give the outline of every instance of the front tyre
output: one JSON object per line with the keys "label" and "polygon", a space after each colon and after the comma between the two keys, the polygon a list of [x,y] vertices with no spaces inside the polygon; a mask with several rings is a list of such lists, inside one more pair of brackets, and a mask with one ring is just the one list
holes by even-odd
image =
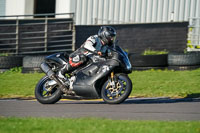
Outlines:
{"label": "front tyre", "polygon": [[52,80],[50,79],[46,76],[44,76],[38,83],[36,86],[35,91],[35,96],[38,102],[42,103],[43,104],[53,104],[60,100],[61,99],[62,91],[56,87],[59,87],[56,85],[52,86],[48,86],[47,83],[47,82]]}
{"label": "front tyre", "polygon": [[108,79],[104,84],[101,91],[101,96],[106,103],[113,104],[119,104],[123,102],[123,101],[127,99],[130,94],[132,90],[132,83],[128,76],[124,74],[119,74],[115,75],[115,82],[112,82],[111,79]]}

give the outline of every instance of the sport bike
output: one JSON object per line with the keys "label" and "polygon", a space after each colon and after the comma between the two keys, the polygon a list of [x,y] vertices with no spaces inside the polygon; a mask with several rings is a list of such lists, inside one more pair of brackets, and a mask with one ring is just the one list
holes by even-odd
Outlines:
{"label": "sport bike", "polygon": [[46,57],[44,61],[41,65],[41,70],[47,75],[40,79],[40,80],[37,84],[35,90],[35,96],[38,101],[43,104],[53,104],[60,100],[63,96],[70,99],[80,99],[84,98],[88,99],[101,98],[108,104],[117,104],[121,103],[127,99],[130,94],[132,90],[132,83],[128,75],[128,74],[132,72],[132,67],[128,57],[128,54],[124,51],[119,46],[115,44],[112,48],[110,48],[111,52],[110,56],[104,57],[104,58],[90,51],[91,54],[88,57],[87,63],[80,67],[65,74],[65,81],[61,80],[58,76],[58,72],[69,60],[69,56],[65,53],[57,53]]}

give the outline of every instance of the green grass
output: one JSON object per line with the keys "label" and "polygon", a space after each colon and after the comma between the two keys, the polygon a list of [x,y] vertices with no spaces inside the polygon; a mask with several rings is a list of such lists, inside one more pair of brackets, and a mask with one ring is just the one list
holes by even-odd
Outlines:
{"label": "green grass", "polygon": [[[165,71],[158,70],[138,71],[134,71],[128,76],[131,78],[133,85],[133,90],[131,94],[131,96],[140,97],[158,97],[162,96],[173,97],[193,97],[200,96],[200,69],[196,69],[198,70],[188,71],[175,71],[163,70]],[[0,97],[33,97],[34,95],[34,89],[36,85],[40,78],[44,76],[44,74],[39,73],[27,74],[23,74],[19,71],[15,69],[12,69],[14,70],[8,72],[2,73],[0,75]]]}
{"label": "green grass", "polygon": [[25,133],[23,132],[30,133],[200,133],[200,121],[138,121],[118,120],[114,120],[95,118],[81,118],[77,119],[61,118],[6,118],[0,117],[0,133]]}
{"label": "green grass", "polygon": [[166,50],[160,51],[148,49],[146,50],[141,54],[144,55],[155,55],[168,54],[168,52]]}
{"label": "green grass", "polygon": [[0,56],[9,56],[9,53],[0,53]]}
{"label": "green grass", "polygon": [[154,97],[164,96],[175,97],[193,97],[200,96],[200,69],[196,69],[198,70],[188,71],[173,71],[165,70],[163,71],[159,70],[139,71],[135,71],[131,74],[128,76],[132,79],[133,87],[132,96]]}
{"label": "green grass", "polygon": [[34,95],[34,90],[37,83],[44,74],[40,73],[26,74],[22,74],[21,72],[17,71],[16,72],[14,68],[14,71],[12,70],[8,72],[2,73],[0,75],[0,97],[8,98],[11,97],[33,97]]}

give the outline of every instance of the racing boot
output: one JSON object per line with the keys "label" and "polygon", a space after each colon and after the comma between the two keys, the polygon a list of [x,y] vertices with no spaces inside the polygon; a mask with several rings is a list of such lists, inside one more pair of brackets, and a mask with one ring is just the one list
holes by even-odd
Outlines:
{"label": "racing boot", "polygon": [[65,76],[66,73],[72,70],[72,68],[69,63],[65,64],[64,65],[60,70],[57,75],[60,80],[61,78],[61,81],[65,83],[67,85],[69,85],[69,82],[68,77]]}

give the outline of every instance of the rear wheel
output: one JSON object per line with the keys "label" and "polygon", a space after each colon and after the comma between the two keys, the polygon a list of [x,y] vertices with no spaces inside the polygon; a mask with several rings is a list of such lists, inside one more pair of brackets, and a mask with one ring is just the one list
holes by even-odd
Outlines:
{"label": "rear wheel", "polygon": [[115,76],[115,81],[111,81],[111,79],[108,79],[104,84],[101,91],[101,95],[103,99],[106,103],[113,104],[117,104],[121,103],[125,100],[127,99],[130,94],[132,90],[132,83],[128,76],[124,74],[118,74],[116,75]]}
{"label": "rear wheel", "polygon": [[62,91],[58,88],[57,88],[58,86],[56,84],[51,86],[48,85],[48,82],[53,81],[46,76],[42,78],[38,83],[35,89],[35,96],[38,101],[43,104],[53,104],[60,100],[61,99]]}

